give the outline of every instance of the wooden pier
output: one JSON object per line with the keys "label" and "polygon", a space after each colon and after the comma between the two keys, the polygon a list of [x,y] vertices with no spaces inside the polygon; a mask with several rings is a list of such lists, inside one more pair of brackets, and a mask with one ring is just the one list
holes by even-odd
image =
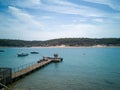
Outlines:
{"label": "wooden pier", "polygon": [[56,57],[53,57],[55,58],[50,57],[42,57],[44,58],[38,61],[36,61],[38,62],[28,67],[22,69],[16,72],[12,73],[12,80],[15,81],[15,80],[20,78],[28,74],[32,73],[32,72],[37,70],[49,64],[49,63],[56,62],[60,62],[64,59]]}
{"label": "wooden pier", "polygon": [[[58,58],[58,55],[55,54],[53,58],[51,57],[42,57],[44,58],[31,65],[24,68],[20,69],[17,71],[12,72],[11,75],[8,75],[12,77],[8,77],[11,78],[11,80],[9,81],[7,81],[8,78],[7,76],[7,79],[5,78],[2,79],[6,79],[2,81],[6,81],[6,82],[0,82],[1,83],[5,85],[7,85],[15,81],[20,79],[25,76],[41,68],[53,62],[60,62],[64,59],[62,58]],[[3,75],[3,77],[4,77],[4,76]]]}
{"label": "wooden pier", "polygon": [[52,60],[45,60],[47,61],[42,61],[39,63],[37,63],[29,67],[23,69],[12,74],[12,77],[13,81],[22,77],[33,72],[34,71],[42,67],[43,67],[48,64],[52,62]]}

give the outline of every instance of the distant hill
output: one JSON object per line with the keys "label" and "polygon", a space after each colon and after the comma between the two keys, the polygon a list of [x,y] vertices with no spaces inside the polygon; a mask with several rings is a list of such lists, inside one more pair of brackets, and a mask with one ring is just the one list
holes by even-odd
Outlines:
{"label": "distant hill", "polygon": [[63,38],[59,39],[55,39],[43,41],[32,41],[16,40],[4,39],[0,39],[0,46],[3,47],[28,47],[37,46],[35,47],[39,46],[43,47],[56,46],[62,46],[60,45],[69,46],[93,46],[98,45],[113,46],[120,46],[120,38],[103,38],[99,39],[95,38],[94,39],[90,38]]}

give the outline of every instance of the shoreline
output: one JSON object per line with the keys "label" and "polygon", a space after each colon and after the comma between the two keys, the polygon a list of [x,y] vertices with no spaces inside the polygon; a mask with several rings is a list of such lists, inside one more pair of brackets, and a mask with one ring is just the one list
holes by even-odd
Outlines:
{"label": "shoreline", "polygon": [[93,46],[38,46],[26,47],[28,46],[24,47],[0,47],[1,48],[120,48],[120,46],[113,46],[99,45],[95,45]]}
{"label": "shoreline", "polygon": [[67,46],[63,47],[59,46],[51,46],[47,47],[29,47],[32,48],[120,48],[120,46]]}

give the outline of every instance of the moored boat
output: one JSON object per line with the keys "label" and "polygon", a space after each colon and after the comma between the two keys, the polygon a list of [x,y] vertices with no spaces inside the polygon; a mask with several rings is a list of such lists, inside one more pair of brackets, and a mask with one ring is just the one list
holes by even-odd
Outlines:
{"label": "moored boat", "polygon": [[31,54],[39,54],[39,52],[31,52]]}
{"label": "moored boat", "polygon": [[21,53],[16,55],[18,55],[18,57],[28,56],[30,54],[26,53]]}
{"label": "moored boat", "polygon": [[0,52],[4,52],[4,50],[0,50]]}

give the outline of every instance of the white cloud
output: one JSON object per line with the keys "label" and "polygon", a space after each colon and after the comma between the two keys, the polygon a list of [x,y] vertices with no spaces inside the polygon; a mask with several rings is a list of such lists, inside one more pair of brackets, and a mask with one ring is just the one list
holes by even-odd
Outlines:
{"label": "white cloud", "polygon": [[82,30],[88,30],[90,28],[94,28],[94,26],[90,24],[69,24],[67,25],[61,25],[61,27],[68,30],[73,29],[76,31],[81,29]]}
{"label": "white cloud", "polygon": [[58,28],[64,31],[62,32],[61,36],[62,34],[65,38],[65,36],[72,37],[90,37],[88,36],[92,35],[92,30],[96,29],[95,28],[95,26],[90,24],[65,24],[67,25],[62,25]]}
{"label": "white cloud", "polygon": [[109,37],[107,38],[112,37],[116,37],[120,36],[119,28],[119,24],[115,25],[111,24],[106,24],[102,25],[98,24],[99,25],[84,24],[70,24],[66,25],[61,25],[59,28],[59,30],[63,30],[61,34],[57,36],[63,35],[63,37],[67,36],[68,37],[87,37],[96,38],[97,37],[98,38]]}
{"label": "white cloud", "polygon": [[3,5],[7,6],[5,5],[10,6],[16,7],[27,8],[36,8],[40,7],[41,3],[41,0],[0,0],[0,4]]}
{"label": "white cloud", "polygon": [[94,18],[96,19],[91,19],[94,21],[99,23],[103,23],[105,21],[101,18]]}
{"label": "white cloud", "polygon": [[63,6],[68,6],[79,7],[79,5],[75,4],[72,3],[65,0],[48,0],[46,1],[52,4],[60,6],[60,5]]}
{"label": "white cloud", "polygon": [[102,14],[102,16],[105,14],[101,13],[103,12],[97,9],[85,6],[81,5],[74,4],[70,2],[63,0],[48,0],[48,3],[50,4],[44,4],[42,5],[42,9],[43,9],[54,12],[58,13],[67,14],[72,14],[77,15],[88,16],[86,17],[90,16],[95,17],[100,17]]}
{"label": "white cloud", "polygon": [[16,3],[16,7],[17,6],[28,8],[36,8],[40,6],[41,4],[41,0],[25,0],[21,1],[19,1]]}
{"label": "white cloud", "polygon": [[[47,0],[47,3],[46,4],[42,4],[42,9],[49,11],[63,14],[78,15],[83,18],[82,21],[87,23],[88,21],[90,24],[89,20],[91,20],[91,22],[101,23],[105,22],[106,23],[118,23],[118,22],[120,19],[120,12],[112,13],[103,11],[96,7],[97,8],[93,8],[89,6],[85,6],[81,4],[76,4],[72,3],[67,0]],[[114,9],[119,10],[120,10],[120,1],[116,0],[85,0],[83,1],[88,1],[90,2],[104,4],[109,6]],[[72,22],[77,22],[75,21],[74,21]]]}
{"label": "white cloud", "polygon": [[43,25],[42,26],[41,22],[39,22],[31,15],[23,11],[22,10],[15,7],[10,6],[8,7],[11,13],[16,19],[17,21],[18,19],[19,25],[23,25],[22,26],[27,28],[25,29],[34,29],[32,28],[37,29],[41,29]]}
{"label": "white cloud", "polygon": [[40,39],[44,40],[58,38],[60,38],[73,37],[71,38],[76,37],[88,37],[92,36],[93,38],[94,34],[94,30],[96,29],[94,25],[86,24],[65,24],[67,25],[61,24],[63,25],[51,26],[46,27],[46,31],[44,31],[37,33],[34,32],[33,36],[32,34],[32,39]]}
{"label": "white cloud", "polygon": [[43,27],[45,26],[41,23],[42,22],[36,20],[37,18],[24,11],[21,9],[14,7],[10,6],[8,7],[9,11],[8,13],[11,13],[8,15],[4,14],[0,14],[0,21],[3,23],[0,23],[0,38],[4,38],[8,39],[6,38],[17,39],[27,39],[29,40],[33,38],[31,37],[34,37],[33,39],[37,39],[35,37],[38,37],[36,36],[39,31],[41,32]]}
{"label": "white cloud", "polygon": [[53,19],[55,17],[49,16],[43,16],[40,18],[45,19]]}
{"label": "white cloud", "polygon": [[107,5],[113,9],[118,10],[120,11],[120,0],[83,0],[86,1],[96,3],[103,4]]}

